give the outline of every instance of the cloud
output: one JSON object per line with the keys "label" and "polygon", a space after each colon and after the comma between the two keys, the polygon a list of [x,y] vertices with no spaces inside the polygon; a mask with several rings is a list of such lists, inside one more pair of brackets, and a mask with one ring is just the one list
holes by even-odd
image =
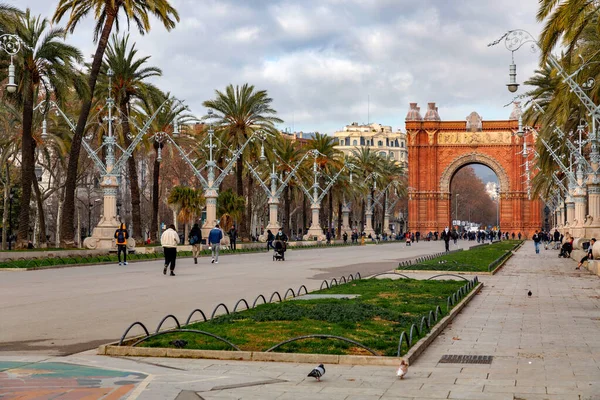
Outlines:
{"label": "cloud", "polygon": [[[505,87],[511,54],[501,45],[490,48],[486,45],[510,29],[523,28],[536,35],[542,27],[535,22],[537,3],[518,0],[455,0],[448,2],[433,0],[309,0],[298,1],[282,0],[171,0],[183,19],[175,30],[167,32],[154,19],[151,33],[144,36],[132,31],[131,36],[137,43],[140,56],[151,55],[150,63],[163,69],[163,75],[152,82],[184,100],[197,115],[203,114],[202,102],[213,97],[215,89],[221,90],[228,84],[250,83],[269,92],[280,115],[286,122],[281,126],[306,131],[332,132],[351,122],[379,121],[402,129],[409,102],[417,101],[423,109],[427,102],[437,102],[442,119],[461,120],[474,109],[486,119],[505,119],[511,111],[502,107],[512,99]],[[92,55],[96,47],[92,41],[94,20],[88,17],[67,40],[80,47],[85,55]],[[535,69],[537,56],[521,50],[516,56],[519,81],[524,81]],[[16,6],[49,16],[55,8],[46,0],[16,0]]]}

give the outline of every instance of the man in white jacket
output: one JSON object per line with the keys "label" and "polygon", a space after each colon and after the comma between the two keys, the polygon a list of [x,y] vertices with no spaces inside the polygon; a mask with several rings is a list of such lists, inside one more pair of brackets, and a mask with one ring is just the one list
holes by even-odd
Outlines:
{"label": "man in white jacket", "polygon": [[166,231],[161,235],[161,244],[163,248],[165,259],[165,263],[163,271],[163,274],[166,275],[168,267],[170,266],[170,276],[175,276],[174,272],[176,260],[177,252],[177,246],[179,243],[179,236],[177,233],[173,224],[172,223]]}

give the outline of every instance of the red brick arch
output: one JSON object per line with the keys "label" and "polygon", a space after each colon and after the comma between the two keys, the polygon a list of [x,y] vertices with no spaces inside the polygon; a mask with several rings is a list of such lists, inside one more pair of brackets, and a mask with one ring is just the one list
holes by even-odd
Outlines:
{"label": "red brick arch", "polygon": [[[471,121],[440,121],[435,105],[430,104],[430,108],[423,120],[420,116],[416,104],[412,104],[406,122],[406,129],[408,136],[409,206],[408,230],[421,232],[440,231],[451,224],[451,213],[450,184],[453,176],[461,168],[467,165],[476,163],[486,165],[495,172],[499,179],[500,191],[500,226],[503,231],[522,233],[530,237],[533,231],[542,227],[542,205],[540,200],[530,200],[525,179],[525,159],[521,153],[524,139],[514,134],[518,128],[518,120],[498,121],[482,121],[480,117],[474,113],[469,117]],[[528,146],[533,146],[534,138],[525,136]],[[530,163],[533,156],[529,156]]]}

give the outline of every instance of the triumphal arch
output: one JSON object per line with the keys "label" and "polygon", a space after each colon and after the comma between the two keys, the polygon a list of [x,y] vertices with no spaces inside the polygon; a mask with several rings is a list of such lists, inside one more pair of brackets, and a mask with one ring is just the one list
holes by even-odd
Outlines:
{"label": "triumphal arch", "polygon": [[[406,130],[408,138],[408,162],[409,186],[408,190],[409,230],[422,232],[437,231],[441,232],[446,226],[451,226],[451,191],[450,186],[452,178],[459,169],[470,164],[482,164],[493,170],[498,177],[500,202],[499,207],[500,229],[504,232],[520,232],[529,237],[542,226],[542,204],[540,200],[531,198],[527,180],[528,170],[531,180],[534,142],[533,134],[521,137],[517,134],[520,109],[516,106],[508,121],[485,121],[474,111],[463,121],[442,121],[435,103],[429,103],[426,114],[422,117],[417,103],[411,103],[406,119]],[[525,139],[527,152],[523,153],[523,143]]]}

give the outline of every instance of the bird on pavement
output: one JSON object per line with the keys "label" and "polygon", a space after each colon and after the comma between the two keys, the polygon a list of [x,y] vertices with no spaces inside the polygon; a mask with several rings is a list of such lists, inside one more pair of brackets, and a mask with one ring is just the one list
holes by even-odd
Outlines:
{"label": "bird on pavement", "polygon": [[317,379],[317,381],[320,381],[320,379],[325,373],[325,369],[323,364],[320,364],[320,365],[314,368],[308,375],[308,377],[313,377]]}
{"label": "bird on pavement", "polygon": [[399,367],[397,371],[397,376],[401,379],[403,379],[404,375],[406,375],[406,374],[408,370],[408,363],[404,360],[402,360]]}
{"label": "bird on pavement", "polygon": [[528,294],[528,297],[531,297],[532,295],[532,293],[530,289],[527,294]]}

